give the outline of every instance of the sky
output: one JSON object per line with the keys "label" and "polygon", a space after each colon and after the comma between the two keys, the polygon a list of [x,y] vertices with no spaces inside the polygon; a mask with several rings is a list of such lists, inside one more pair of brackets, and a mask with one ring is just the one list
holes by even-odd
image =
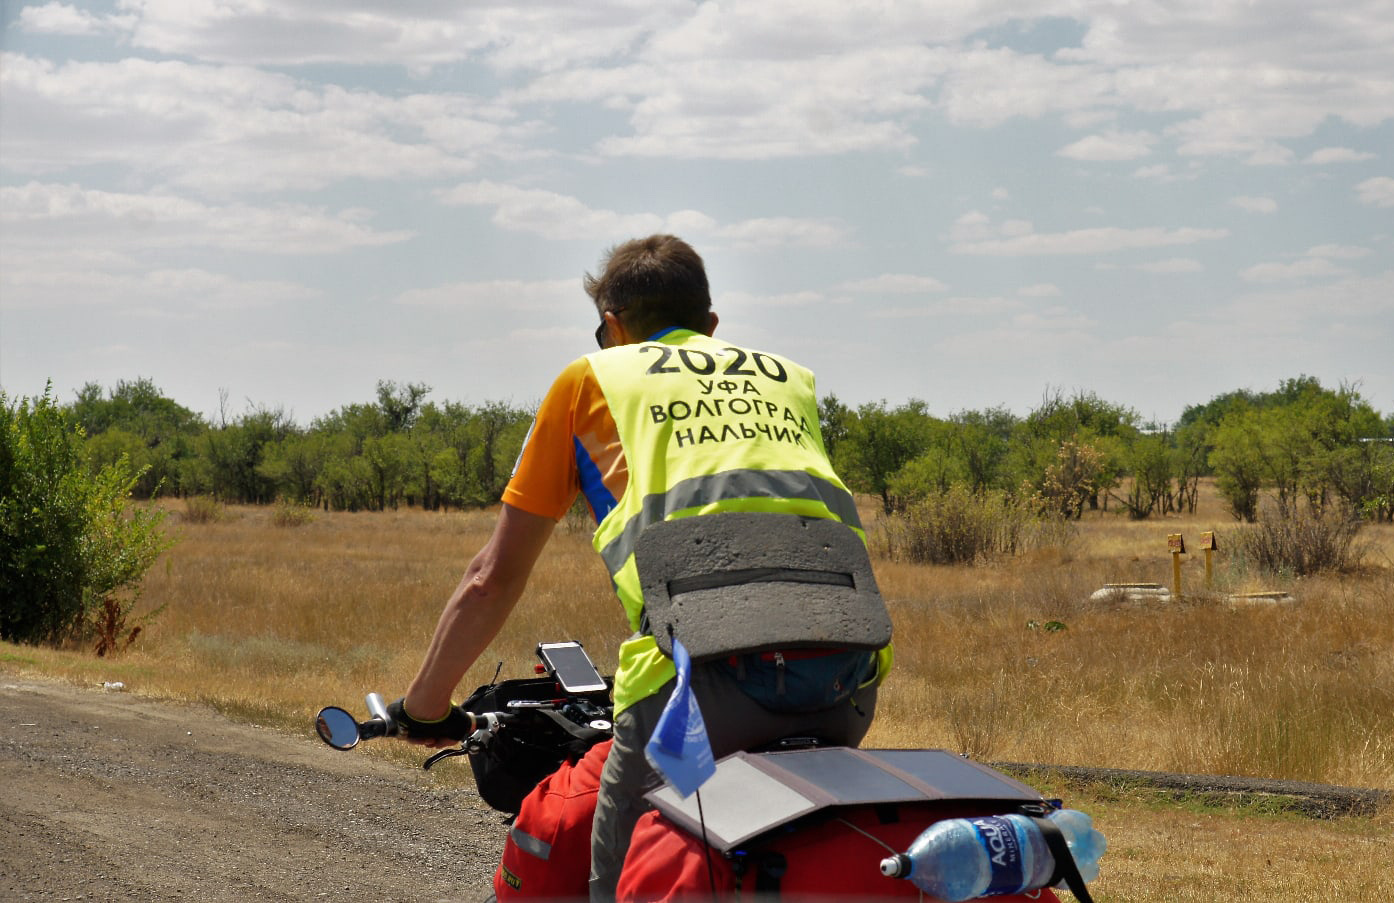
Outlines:
{"label": "sky", "polygon": [[345,404],[373,401],[378,380],[429,385],[428,400],[535,405],[565,363],[593,349],[596,314],[580,283],[616,242],[660,231],[683,236],[705,257],[722,338],[791,356],[816,371],[819,391],[851,404],[923,400],[935,415],[1002,405],[1022,416],[1054,393],[1091,392],[1160,422],[1232,389],[1270,390],[1298,374],[1354,386],[1380,412],[1394,410],[1394,1],[1044,0],[1037,2],[790,0],[516,0],[512,3],[336,0],[134,0],[74,4],[2,2],[0,20],[0,387],[13,398],[52,391],[66,402],[85,384],[148,378],[174,400],[210,418],[278,407],[303,425]]}

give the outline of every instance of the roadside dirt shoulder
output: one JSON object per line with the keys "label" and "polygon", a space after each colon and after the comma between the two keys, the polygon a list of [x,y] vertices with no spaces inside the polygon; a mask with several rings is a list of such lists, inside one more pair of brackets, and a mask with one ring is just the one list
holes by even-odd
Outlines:
{"label": "roadside dirt shoulder", "polygon": [[485,897],[503,844],[502,816],[488,809],[472,790],[443,790],[430,786],[429,779],[365,757],[335,753],[312,738],[300,739],[230,720],[210,710],[63,684],[0,676],[0,705],[5,727],[0,742],[0,787],[5,815],[0,821],[0,900],[304,900],[343,896],[390,900],[470,900]]}

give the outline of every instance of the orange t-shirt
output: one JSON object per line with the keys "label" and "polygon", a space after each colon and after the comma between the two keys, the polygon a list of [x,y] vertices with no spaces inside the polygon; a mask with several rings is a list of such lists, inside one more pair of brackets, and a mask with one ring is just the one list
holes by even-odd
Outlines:
{"label": "orange t-shirt", "polygon": [[585,497],[598,523],[614,506],[627,487],[628,473],[626,458],[608,405],[587,359],[582,357],[569,364],[554,382],[540,406],[501,501],[530,513],[558,520],[567,514],[579,491]]}

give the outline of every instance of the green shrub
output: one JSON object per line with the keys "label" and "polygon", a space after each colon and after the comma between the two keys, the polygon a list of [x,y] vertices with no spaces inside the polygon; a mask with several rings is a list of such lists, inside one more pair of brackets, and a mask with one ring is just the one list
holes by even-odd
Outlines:
{"label": "green shrub", "polygon": [[891,559],[930,564],[972,563],[1016,553],[1049,538],[1053,542],[1060,526],[1041,519],[1030,501],[1013,497],[1001,491],[972,492],[960,484],[911,504],[900,514],[885,518],[878,543],[880,552]]}
{"label": "green shrub", "polygon": [[272,513],[272,522],[275,527],[292,528],[306,525],[314,521],[314,510],[308,506],[282,498],[277,503]]}
{"label": "green shrub", "polygon": [[225,514],[224,506],[215,497],[206,495],[194,495],[184,499],[184,510],[181,517],[183,521],[196,524],[206,524],[216,522],[222,519]]}
{"label": "green shrub", "polygon": [[128,506],[130,494],[140,474],[133,473],[126,457],[89,471],[81,433],[46,390],[41,398],[13,403],[0,392],[0,638],[17,642],[58,644],[87,641],[97,636],[99,654],[127,645],[139,628],[128,629],[126,622],[136,600],[144,573],[169,542],[159,530],[164,517],[162,511]]}
{"label": "green shrub", "polygon": [[1235,542],[1238,554],[1248,562],[1262,570],[1281,575],[1302,576],[1328,571],[1341,572],[1354,569],[1364,557],[1365,547],[1356,540],[1362,523],[1344,506],[1330,506],[1320,513],[1304,507],[1296,507],[1283,517],[1274,507],[1267,508],[1257,524],[1238,531]]}

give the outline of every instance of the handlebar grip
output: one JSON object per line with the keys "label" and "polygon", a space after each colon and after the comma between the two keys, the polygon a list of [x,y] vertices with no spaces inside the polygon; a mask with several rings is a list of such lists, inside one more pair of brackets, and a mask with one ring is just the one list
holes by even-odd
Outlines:
{"label": "handlebar grip", "polygon": [[391,723],[380,718],[375,717],[358,724],[359,734],[362,739],[372,739],[389,735],[389,728]]}

